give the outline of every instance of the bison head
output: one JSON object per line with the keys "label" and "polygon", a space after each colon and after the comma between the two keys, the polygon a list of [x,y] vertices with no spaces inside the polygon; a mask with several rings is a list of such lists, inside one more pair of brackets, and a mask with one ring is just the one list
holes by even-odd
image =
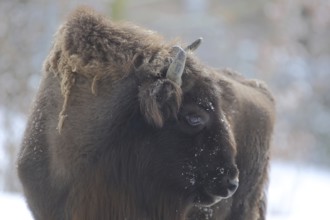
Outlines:
{"label": "bison head", "polygon": [[[158,204],[162,201],[172,201],[174,206],[179,203],[184,206],[198,205],[209,206],[232,195],[238,186],[238,172],[235,162],[236,149],[230,121],[223,109],[227,101],[223,99],[224,93],[217,75],[214,71],[201,65],[194,57],[191,51],[199,45],[200,39],[184,49],[172,44],[167,44],[156,34],[131,25],[117,25],[85,9],[78,10],[58,32],[51,52],[45,64],[47,82],[44,87],[48,92],[47,96],[51,105],[49,112],[60,116],[47,118],[51,121],[47,129],[52,133],[57,128],[58,132],[49,138],[49,144],[56,147],[51,148],[50,169],[57,175],[56,179],[66,180],[72,177],[78,179],[79,184],[85,182],[93,182],[97,175],[101,176],[109,196],[118,195],[121,199],[125,197],[142,209],[152,208],[154,203]],[[54,80],[59,79],[58,86],[54,86]]]}
{"label": "bison head", "polygon": [[184,50],[173,47],[176,54],[168,68],[164,68],[165,72],[158,75],[162,76],[151,80],[141,80],[139,76],[145,77],[144,73],[148,72],[149,64],[142,65],[135,70],[138,86],[139,114],[141,118],[139,123],[144,124],[140,131],[142,136],[147,140],[145,144],[139,145],[143,147],[142,159],[149,155],[150,166],[144,170],[146,179],[143,185],[147,186],[153,182],[160,188],[178,195],[182,194],[184,198],[201,205],[210,205],[232,195],[238,187],[238,173],[235,163],[235,143],[228,120],[221,108],[221,90],[208,74],[206,69],[188,69],[194,65],[190,57],[186,58]]}

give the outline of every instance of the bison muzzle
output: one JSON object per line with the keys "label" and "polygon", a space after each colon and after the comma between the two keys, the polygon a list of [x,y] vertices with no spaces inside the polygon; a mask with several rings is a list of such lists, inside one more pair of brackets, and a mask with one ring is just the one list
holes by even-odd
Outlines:
{"label": "bison muzzle", "polygon": [[178,43],[168,43],[155,33],[130,24],[116,24],[86,8],[78,8],[58,30],[51,50],[44,64],[43,77],[26,130],[18,162],[18,170],[28,204],[36,220],[160,220],[215,219],[248,220],[265,218],[266,202],[265,192],[269,159],[269,147],[274,121],[274,100],[264,84],[256,80],[247,80],[230,70],[216,70],[203,65],[192,53],[201,43],[201,38],[185,47]]}

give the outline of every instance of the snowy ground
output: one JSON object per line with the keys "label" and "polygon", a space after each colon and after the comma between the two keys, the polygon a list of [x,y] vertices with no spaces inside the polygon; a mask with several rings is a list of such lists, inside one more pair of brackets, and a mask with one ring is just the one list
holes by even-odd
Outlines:
{"label": "snowy ground", "polygon": [[2,193],[1,195],[0,193],[0,219],[3,220],[32,220],[32,217],[27,207],[23,197],[21,195],[13,194],[7,194]]}
{"label": "snowy ground", "polygon": [[[280,163],[273,163],[271,171],[271,181],[268,196],[269,201],[268,206],[268,220],[308,220],[312,219],[323,220],[329,220],[330,218],[329,210],[330,186],[330,172],[328,172],[313,168],[304,166],[291,165]],[[6,194],[3,192],[0,196],[0,220],[33,220],[21,195]]]}
{"label": "snowy ground", "polygon": [[282,164],[283,163],[273,163],[271,171],[271,181],[268,193],[268,220],[309,220],[313,219],[318,220],[330,220],[330,214],[329,210],[330,206],[329,200],[330,196],[330,172],[312,167]]}

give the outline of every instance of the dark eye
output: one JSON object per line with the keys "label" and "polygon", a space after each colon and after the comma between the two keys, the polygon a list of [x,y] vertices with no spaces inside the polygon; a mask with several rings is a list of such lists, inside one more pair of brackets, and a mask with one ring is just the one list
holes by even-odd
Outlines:
{"label": "dark eye", "polygon": [[209,127],[211,123],[210,120],[210,113],[204,110],[198,106],[190,104],[187,104],[182,107],[178,115],[178,124],[181,131],[187,134],[191,135],[195,135],[200,132],[204,130],[205,128]]}
{"label": "dark eye", "polygon": [[187,122],[190,126],[197,126],[203,124],[204,122],[201,116],[197,115],[186,115],[185,118]]}

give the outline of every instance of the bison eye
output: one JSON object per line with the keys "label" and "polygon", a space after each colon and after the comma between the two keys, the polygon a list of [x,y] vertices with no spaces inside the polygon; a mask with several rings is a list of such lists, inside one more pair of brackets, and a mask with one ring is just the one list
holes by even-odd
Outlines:
{"label": "bison eye", "polygon": [[188,105],[186,105],[182,106],[181,110],[178,115],[178,124],[181,131],[187,134],[189,134],[194,135],[203,130],[207,127],[210,126],[210,114],[199,107],[200,106],[186,104]]}
{"label": "bison eye", "polygon": [[197,126],[203,124],[204,124],[204,122],[201,116],[197,115],[186,115],[185,118],[187,122],[190,126]]}

